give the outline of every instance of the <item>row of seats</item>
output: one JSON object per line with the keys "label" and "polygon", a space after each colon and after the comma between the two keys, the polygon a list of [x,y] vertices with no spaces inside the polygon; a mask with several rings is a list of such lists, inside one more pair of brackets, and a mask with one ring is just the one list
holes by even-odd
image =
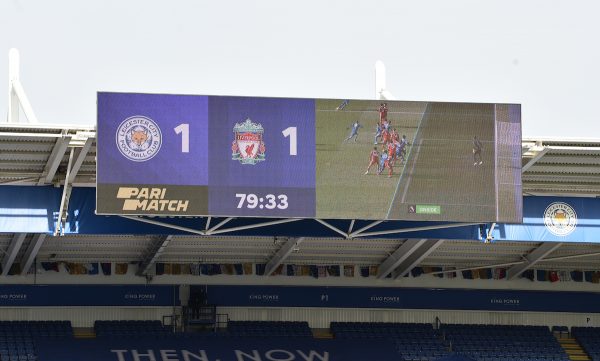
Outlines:
{"label": "row of seats", "polygon": [[230,336],[251,337],[312,337],[312,331],[307,322],[285,321],[229,321],[226,334]]}
{"label": "row of seats", "polygon": [[600,361],[600,327],[573,327],[571,330],[571,334],[576,338],[584,350],[589,356],[593,361]]}
{"label": "row of seats", "polygon": [[0,321],[0,361],[36,361],[38,358],[35,348],[35,339],[58,338],[71,338],[73,334],[70,321]]}
{"label": "row of seats", "polygon": [[141,321],[137,320],[126,320],[124,321],[96,321],[94,325],[94,330],[97,337],[113,337],[148,336],[155,336],[160,337],[170,334],[171,330],[163,326],[161,322],[156,320],[145,320]]}
{"label": "row of seats", "polygon": [[450,342],[453,352],[481,361],[511,361],[515,360],[526,361],[542,360],[549,361],[568,361],[569,358],[548,327],[540,326],[521,326],[487,325],[449,324],[441,327],[443,337]]}
{"label": "row of seats", "polygon": [[431,324],[401,323],[389,323],[367,322],[362,323],[354,322],[332,322],[330,326],[332,332],[336,338],[343,339],[392,339],[401,358],[407,361],[430,361],[438,359],[449,354],[449,348],[441,338],[438,333]]}

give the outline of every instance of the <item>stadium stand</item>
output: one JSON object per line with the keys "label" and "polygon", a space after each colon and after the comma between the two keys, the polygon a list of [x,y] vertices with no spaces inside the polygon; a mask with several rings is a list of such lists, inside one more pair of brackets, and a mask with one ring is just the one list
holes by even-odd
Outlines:
{"label": "stadium stand", "polygon": [[600,361],[600,327],[572,327],[571,332],[572,336],[576,339],[583,349],[587,354],[591,360],[596,361]]}
{"label": "stadium stand", "polygon": [[481,361],[543,360],[552,361],[567,361],[569,358],[547,326],[523,326],[489,325],[447,324],[442,326],[443,335],[450,343],[453,352]]}
{"label": "stadium stand", "polygon": [[137,321],[133,320],[113,321],[100,321],[102,320],[94,322],[94,330],[97,337],[126,337],[131,336],[135,337],[144,336],[166,336],[172,333],[171,331],[163,326],[161,322],[156,320],[152,321]]}
{"label": "stadium stand", "polygon": [[405,323],[350,322],[331,322],[331,329],[336,338],[341,339],[359,339],[363,340],[378,339],[387,339],[393,341],[399,353],[404,360],[411,361],[428,361],[437,359],[445,356],[449,354],[448,347],[441,338],[437,330],[435,330],[431,324]]}
{"label": "stadium stand", "polygon": [[43,339],[72,338],[73,334],[70,321],[0,321],[0,360],[5,361],[31,361],[38,360],[35,344],[35,339]]}
{"label": "stadium stand", "polygon": [[293,337],[308,338],[312,337],[312,332],[307,322],[265,321],[228,321],[227,333],[231,336],[244,337]]}

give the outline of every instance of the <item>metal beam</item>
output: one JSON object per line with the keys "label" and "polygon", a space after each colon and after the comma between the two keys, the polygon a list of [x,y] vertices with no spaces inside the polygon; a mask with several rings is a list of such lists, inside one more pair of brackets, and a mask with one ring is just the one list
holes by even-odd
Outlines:
{"label": "metal beam", "polygon": [[404,261],[399,264],[398,268],[394,271],[393,276],[394,279],[398,279],[404,276],[420,263],[444,242],[443,240],[428,240],[423,244],[408,257]]}
{"label": "metal beam", "polygon": [[343,231],[336,227],[332,225],[327,222],[320,219],[315,219],[316,221],[335,232],[341,235],[345,238],[348,238],[349,235]]}
{"label": "metal beam", "polygon": [[453,228],[469,226],[480,225],[480,223],[450,223],[452,224],[435,225],[431,226],[417,227],[409,228],[405,228],[390,230],[371,232],[363,233],[353,236],[356,237],[365,237],[383,235],[405,233],[412,232],[427,231],[432,230]]}
{"label": "metal beam", "polygon": [[84,161],[93,143],[94,138],[88,138],[85,142],[82,148],[76,149],[76,156],[75,160],[70,169],[70,173],[69,177],[65,180],[70,184],[74,183],[76,177],[80,168]]}
{"label": "metal beam", "polygon": [[299,245],[304,239],[303,237],[299,238],[292,238],[288,239],[268,262],[266,265],[265,270],[264,276],[268,276],[279,267],[288,256],[293,252],[295,247]]}
{"label": "metal beam", "polygon": [[229,217],[220,222],[216,225],[206,231],[206,233],[207,235],[211,234],[211,233],[219,228],[231,220],[235,218],[233,217]]}
{"label": "metal beam", "polygon": [[24,113],[29,123],[39,123],[27,96],[23,87],[19,79],[12,82],[13,93],[14,92],[18,98]]}
{"label": "metal beam", "polygon": [[351,238],[357,237],[358,236],[363,232],[384,222],[383,220],[378,220],[380,221],[375,221],[363,227],[356,231],[351,233],[349,236]]}
{"label": "metal beam", "polygon": [[250,225],[240,226],[223,229],[221,229],[214,231],[207,232],[207,235],[212,235],[224,233],[233,232],[244,230],[264,227],[281,224],[295,222],[303,219],[297,218],[287,218],[279,220],[272,221],[259,223]]}
{"label": "metal beam", "polygon": [[152,267],[160,257],[164,251],[168,246],[172,240],[173,236],[171,234],[166,236],[160,236],[153,240],[147,251],[145,253],[140,263],[137,273],[138,276],[142,276],[147,275]]}
{"label": "metal beam", "polygon": [[64,135],[63,137],[57,139],[42,174],[38,182],[38,185],[49,184],[51,183],[62,160],[71,138],[72,137],[63,133]]}
{"label": "metal beam", "polygon": [[356,220],[352,219],[349,226],[348,233],[348,237],[351,234],[354,226],[355,221]]}
{"label": "metal beam", "polygon": [[120,217],[140,222],[159,226],[173,229],[194,234],[203,235],[203,236],[207,234],[203,231],[201,231],[196,229],[185,227],[175,225],[150,219],[140,217],[136,216],[131,216],[121,215]]}
{"label": "metal beam", "polygon": [[515,265],[508,269],[506,273],[508,280],[514,279],[525,271],[533,266],[555,250],[563,244],[560,242],[544,242],[538,247],[532,250],[525,258],[525,262],[521,264]]}
{"label": "metal beam", "polygon": [[410,239],[404,241],[387,259],[383,261],[379,267],[379,272],[377,276],[378,279],[382,279],[384,278],[401,264],[405,260],[421,246],[425,243],[426,239],[422,239],[418,240],[414,239]]}
{"label": "metal beam", "polygon": [[16,233],[13,237],[10,243],[7,251],[5,255],[2,260],[2,271],[1,275],[6,276],[11,268],[20,249],[27,235],[26,233]]}
{"label": "metal beam", "polygon": [[55,230],[54,231],[54,236],[60,235],[64,235],[64,225],[65,225],[68,213],[68,205],[69,203],[72,185],[69,183],[70,175],[70,170],[73,162],[74,156],[74,150],[75,149],[71,148],[69,156],[65,181],[62,194],[58,217]]}
{"label": "metal beam", "polygon": [[33,264],[36,257],[47,235],[43,233],[38,233],[40,234],[35,234],[21,260],[21,275],[26,275]]}
{"label": "metal beam", "polygon": [[11,48],[8,55],[9,60],[8,65],[9,65],[8,80],[8,97],[9,95],[8,104],[8,110],[7,123],[19,123],[19,102],[18,97],[16,93],[13,88],[13,84],[15,81],[19,81],[20,72],[19,65],[20,67],[19,57],[19,53],[17,49]]}
{"label": "metal beam", "polygon": [[546,147],[541,150],[522,167],[522,173],[524,173],[532,166],[544,156],[550,149],[549,147]]}

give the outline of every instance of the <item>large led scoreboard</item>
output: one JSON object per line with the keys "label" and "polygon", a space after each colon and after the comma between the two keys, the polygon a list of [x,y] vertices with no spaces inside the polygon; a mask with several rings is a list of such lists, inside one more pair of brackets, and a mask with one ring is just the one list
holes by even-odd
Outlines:
{"label": "large led scoreboard", "polygon": [[521,169],[521,126],[520,105],[501,104],[274,98],[113,93],[98,92],[97,154],[97,213],[106,215],[223,216],[468,221],[487,222],[522,222]]}

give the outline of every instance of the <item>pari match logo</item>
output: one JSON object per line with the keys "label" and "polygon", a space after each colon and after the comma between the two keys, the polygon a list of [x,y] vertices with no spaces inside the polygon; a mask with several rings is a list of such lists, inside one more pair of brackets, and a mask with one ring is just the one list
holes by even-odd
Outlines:
{"label": "pari match logo", "polygon": [[577,215],[574,209],[569,204],[562,202],[553,202],[544,210],[544,224],[551,233],[557,236],[566,236],[573,232],[577,225]]}
{"label": "pari match logo", "polygon": [[255,165],[257,163],[265,160],[265,153],[266,149],[263,139],[264,129],[260,123],[255,123],[249,118],[241,123],[236,123],[233,129],[234,136],[234,140],[232,144],[232,160],[236,160],[243,164]]}
{"label": "pari match logo", "polygon": [[160,150],[162,142],[162,136],[160,128],[155,121],[147,117],[137,115],[126,119],[118,126],[116,134],[116,143],[119,150],[123,156],[132,161],[139,162],[147,161],[155,156]]}

